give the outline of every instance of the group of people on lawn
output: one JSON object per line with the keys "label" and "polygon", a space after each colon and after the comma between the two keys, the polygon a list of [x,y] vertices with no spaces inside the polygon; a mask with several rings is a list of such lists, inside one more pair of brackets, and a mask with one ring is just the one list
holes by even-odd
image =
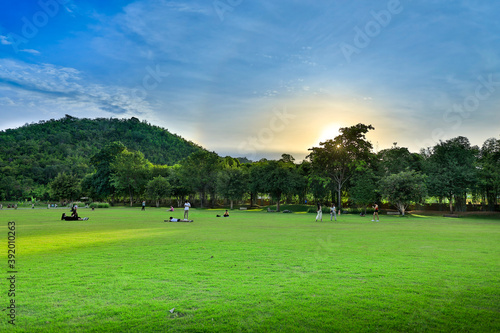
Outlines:
{"label": "group of people on lawn", "polygon": [[[168,221],[171,222],[190,222],[193,220],[189,220],[189,210],[191,206],[191,204],[186,200],[184,204],[184,217],[183,219],[179,219],[171,217],[170,217]],[[173,206],[172,208],[171,206],[170,211],[174,211]]]}
{"label": "group of people on lawn", "polygon": [[[334,218],[336,222],[337,220],[337,211],[334,203],[332,203],[330,207],[330,219],[332,222]],[[317,210],[316,223],[319,219],[322,223],[322,207],[320,203],[318,203],[317,206]],[[374,203],[373,207],[374,209],[373,217],[372,221],[375,221],[375,215],[377,219],[376,221],[379,222],[379,216],[378,212],[379,208],[377,203]],[[362,217],[365,214],[361,214]]]}
{"label": "group of people on lawn", "polygon": [[[62,215],[61,220],[67,220],[65,221],[74,220],[88,220],[88,217],[82,218],[79,217],[77,211],[78,205],[73,205],[71,209],[71,216],[67,216],[64,212]],[[168,221],[171,222],[190,222],[193,220],[189,220],[189,211],[191,204],[186,200],[184,204],[184,218],[180,219],[174,218],[171,216]],[[332,222],[334,218],[337,222],[337,210],[333,202],[330,207],[330,219]],[[322,223],[322,207],[319,202],[317,205],[317,210],[316,223],[319,219]],[[373,217],[372,221],[375,221],[375,217],[377,218],[376,222],[379,222],[378,208],[378,204],[374,203],[373,207],[374,209]],[[226,217],[230,217],[227,209],[223,216]],[[144,210],[145,202],[142,202],[142,210]],[[172,206],[169,211],[175,211]],[[218,214],[217,217],[221,217]]]}
{"label": "group of people on lawn", "polygon": [[[171,222],[192,222],[192,220],[189,220],[189,210],[191,206],[191,204],[186,200],[184,204],[184,217],[185,218],[181,219],[174,218],[171,216],[168,221]],[[225,217],[229,217],[229,215],[228,210],[226,210],[223,216]],[[173,207],[171,207],[169,211],[174,211]],[[217,215],[217,217],[220,217],[220,215]]]}
{"label": "group of people on lawn", "polygon": [[[330,209],[330,216],[332,222],[334,217],[336,222],[337,220],[337,211],[334,203],[332,203]],[[322,223],[322,208],[321,203],[318,203],[317,206],[317,210],[316,223],[319,219]]]}

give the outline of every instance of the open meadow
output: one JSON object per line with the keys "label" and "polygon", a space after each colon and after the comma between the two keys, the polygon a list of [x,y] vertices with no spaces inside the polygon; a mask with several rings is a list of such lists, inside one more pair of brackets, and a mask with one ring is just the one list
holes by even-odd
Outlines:
{"label": "open meadow", "polygon": [[[79,209],[80,217],[90,216],[89,221],[60,221],[64,209],[0,209],[2,266],[0,331],[33,332],[380,332],[500,332],[500,220],[498,216],[447,218],[436,216],[381,216],[381,222],[371,222],[371,216],[343,215],[334,223],[325,214],[323,222],[314,222],[315,214],[299,213],[288,214],[233,210],[229,218],[215,217],[224,210],[191,209],[190,216],[195,223],[164,223],[169,216],[183,217],[180,209],[173,213],[149,207],[143,212],[139,208]],[[15,255],[13,267],[8,267],[8,227],[15,225]],[[15,327],[9,323],[12,299],[15,303]],[[13,282],[15,292],[9,292]]]}

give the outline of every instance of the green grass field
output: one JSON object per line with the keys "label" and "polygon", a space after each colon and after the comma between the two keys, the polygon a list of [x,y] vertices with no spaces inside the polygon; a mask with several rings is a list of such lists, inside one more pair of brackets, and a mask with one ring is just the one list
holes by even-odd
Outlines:
{"label": "green grass field", "polygon": [[[190,216],[195,223],[163,223],[168,216],[182,217],[181,209],[172,214],[163,209],[148,208],[142,212],[140,208],[80,209],[80,216],[90,216],[90,221],[60,221],[63,209],[2,209],[0,213],[0,248],[4,253],[2,267],[0,331],[33,332],[338,332],[500,332],[500,219],[492,217],[451,218],[416,216],[407,217],[381,216],[381,223],[370,222],[371,217],[341,216],[337,222],[314,222],[315,215],[302,213],[287,214],[252,211],[232,211],[230,218],[216,218],[223,210],[192,210]],[[8,297],[9,283],[7,247],[9,221],[16,221],[15,297]],[[15,298],[16,326],[9,325],[9,302]]]}

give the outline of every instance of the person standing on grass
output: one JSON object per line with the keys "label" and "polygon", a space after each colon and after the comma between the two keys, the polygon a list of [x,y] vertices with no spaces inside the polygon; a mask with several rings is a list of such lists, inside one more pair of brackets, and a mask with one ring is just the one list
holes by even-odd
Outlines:
{"label": "person standing on grass", "polygon": [[372,221],[375,221],[375,217],[376,215],[377,219],[376,221],[379,222],[379,216],[378,212],[379,208],[377,203],[374,203],[373,207],[374,209],[373,217]]}
{"label": "person standing on grass", "polygon": [[188,218],[189,210],[191,206],[191,204],[187,201],[189,200],[186,200],[184,206],[184,219],[187,220]]}
{"label": "person standing on grass", "polygon": [[318,203],[317,206],[317,212],[316,221],[317,223],[318,219],[322,222],[322,207],[320,203]]}
{"label": "person standing on grass", "polygon": [[330,210],[331,222],[333,218],[334,217],[336,222],[337,219],[336,208],[334,203],[333,202],[331,208],[330,206]]}
{"label": "person standing on grass", "polygon": [[146,203],[144,200],[142,203],[142,209],[140,210],[145,211],[145,207]]}

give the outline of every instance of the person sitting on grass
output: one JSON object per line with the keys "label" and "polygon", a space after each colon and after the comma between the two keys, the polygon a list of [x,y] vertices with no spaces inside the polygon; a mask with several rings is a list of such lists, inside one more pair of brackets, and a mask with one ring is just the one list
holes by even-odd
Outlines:
{"label": "person sitting on grass", "polygon": [[61,219],[61,220],[72,221],[82,221],[90,219],[87,217],[81,218],[76,214],[74,214],[70,216],[66,216],[65,212],[64,214],[63,212]]}
{"label": "person sitting on grass", "polygon": [[228,210],[226,210],[223,216],[225,217],[229,217],[229,215]]}
{"label": "person sitting on grass", "polygon": [[78,206],[77,208],[77,205],[73,205],[70,210],[71,212],[71,216],[75,216],[78,217],[77,210]]}

